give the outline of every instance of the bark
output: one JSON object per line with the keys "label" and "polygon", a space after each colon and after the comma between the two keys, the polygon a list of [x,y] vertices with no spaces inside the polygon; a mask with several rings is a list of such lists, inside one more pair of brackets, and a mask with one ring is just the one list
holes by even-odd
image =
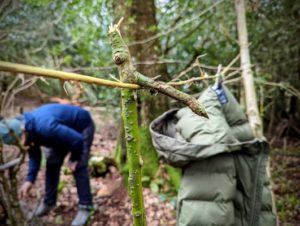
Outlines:
{"label": "bark", "polygon": [[[137,110],[137,95],[136,90],[123,89],[121,90],[122,100],[122,116],[124,124],[129,171],[129,188],[132,201],[133,211],[134,225],[138,225],[141,226],[146,224],[143,202],[141,179],[141,169],[142,161],[140,153],[139,132]],[[137,83],[145,87],[151,88],[180,101],[188,106],[197,114],[201,116],[208,117],[204,109],[196,99],[188,95],[177,90],[171,86],[163,82],[157,82],[150,78],[144,76],[135,70],[131,62],[131,58],[129,50],[121,36],[119,29],[118,29],[120,23],[109,28],[109,37],[112,48],[113,56],[114,61],[118,67],[120,78],[122,82]]]}
{"label": "bark", "polygon": [[[256,95],[253,74],[251,68],[250,53],[249,48],[247,26],[246,21],[245,4],[244,0],[235,0],[235,4],[237,19],[237,23],[238,37],[240,48],[242,75],[245,92],[246,106],[249,122],[254,134],[256,138],[263,139],[263,132],[262,121],[259,114]],[[272,197],[272,210],[276,216],[276,208],[274,194],[270,188]],[[270,171],[269,162],[268,161],[266,172],[271,184],[272,184]]]}
{"label": "bark", "polygon": [[8,225],[13,226],[28,226],[30,225],[41,226],[44,224],[39,220],[34,217],[28,220],[25,215],[20,205],[18,194],[18,184],[17,175],[20,169],[21,165],[24,161],[27,150],[22,144],[19,138],[12,132],[11,132],[16,141],[15,143],[18,147],[20,151],[17,158],[13,160],[6,162],[5,161],[3,149],[3,143],[0,137],[0,203],[3,207],[7,217]]}
{"label": "bark", "polygon": [[[157,22],[155,16],[156,12],[155,1],[151,0],[145,1],[133,0],[130,4],[126,1],[123,0],[114,5],[115,11],[118,15],[126,15],[127,21],[124,26],[122,24],[122,34],[126,35],[128,43],[133,43],[129,48],[131,55],[134,60],[139,62],[156,61],[161,54],[161,47],[158,39],[153,40],[143,44],[137,42],[144,40],[157,34]],[[156,116],[169,108],[167,98],[163,95],[158,94],[158,97],[155,97],[148,92],[142,92],[140,95],[140,117],[142,126],[147,126]],[[167,81],[168,78],[166,65],[158,64],[150,65],[140,64],[136,66],[138,71],[147,76],[152,78],[160,74],[161,81]]]}
{"label": "bark", "polygon": [[257,104],[257,100],[254,83],[253,74],[251,67],[250,55],[249,48],[247,28],[246,22],[245,9],[245,5],[244,0],[235,0],[235,4],[237,17],[237,22],[238,36],[240,48],[240,54],[242,73],[244,89],[245,89],[246,103],[247,113],[250,125],[254,133],[257,138],[263,138],[262,122],[259,113]]}
{"label": "bark", "polygon": [[[131,198],[132,204],[133,226],[142,226],[146,225],[146,219],[144,206],[142,186],[141,179],[141,173],[142,161],[140,153],[140,142],[138,122],[137,103],[137,90],[123,89],[121,90],[122,108],[122,117],[124,125],[126,144],[128,162],[129,174],[129,193]],[[134,70],[132,65],[130,63],[130,55],[129,51],[122,38],[117,27],[112,27],[110,30],[109,35],[113,51],[113,57],[115,62],[118,66],[119,73],[121,81],[126,82],[133,82],[134,80],[133,74],[131,72]]]}
{"label": "bark", "polygon": [[[154,0],[141,1],[137,0],[128,1],[124,0],[115,1],[113,6],[116,16],[124,16],[126,19],[122,25],[121,31],[128,43],[136,43],[137,41],[144,40],[157,34],[157,22],[155,17],[156,11]],[[145,91],[140,91],[138,97],[138,107],[141,141],[141,153],[143,157],[144,165],[142,168],[142,175],[150,178],[154,175],[158,168],[158,157],[154,147],[153,147],[150,133],[148,129],[148,126],[153,119],[159,114],[168,109],[168,104],[167,97],[161,94],[153,95],[147,90]],[[129,49],[133,60],[139,62],[151,62],[156,61],[161,54],[160,42],[156,38],[155,40],[142,44],[129,45]],[[150,77],[161,75],[160,79],[167,81],[167,74],[166,65],[158,64],[150,65],[142,64],[138,64],[136,69],[140,72]],[[123,150],[119,146],[117,155],[121,156],[121,153],[125,153],[125,157],[127,152]],[[121,166],[126,166],[126,160]],[[118,138],[121,142],[122,137]]]}
{"label": "bark", "polygon": [[199,103],[195,98],[178,90],[171,86],[165,83],[160,81],[156,81],[141,74],[137,72],[135,72],[136,82],[140,85],[144,87],[149,87],[147,88],[153,89],[159,92],[179,101],[189,107],[192,111],[200,116],[208,118],[208,116],[205,110]]}
{"label": "bark", "polygon": [[26,224],[26,219],[21,208],[18,200],[17,183],[17,171],[15,171],[16,164],[20,164],[20,159],[6,163],[4,162],[3,149],[3,144],[1,138],[0,140],[0,168],[1,166],[0,175],[0,192],[1,202],[6,211],[9,222],[9,225],[14,226],[25,226]]}
{"label": "bark", "polygon": [[[131,30],[133,34],[134,41],[144,40],[157,34],[157,22],[155,17],[156,13],[155,1],[153,0],[144,1],[134,0],[132,6],[131,10],[132,14],[135,18],[135,23],[131,25]],[[156,97],[152,95],[148,92],[143,92],[141,95],[141,108],[140,112],[141,118],[141,122],[142,126],[148,126],[151,121],[158,115],[165,111],[169,108],[167,98],[166,96],[160,94]],[[129,47],[131,53],[134,58],[138,61],[153,61],[157,60],[161,54],[161,47],[159,42],[159,38],[144,44],[137,44]],[[168,78],[167,69],[165,64],[147,65],[141,64],[137,66],[137,70],[148,77],[152,78],[160,74],[160,80],[165,81],[169,80]]]}

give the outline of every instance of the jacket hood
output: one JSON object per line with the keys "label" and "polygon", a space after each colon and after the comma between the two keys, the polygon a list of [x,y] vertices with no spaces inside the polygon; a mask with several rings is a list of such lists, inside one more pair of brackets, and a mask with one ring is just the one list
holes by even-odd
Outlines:
{"label": "jacket hood", "polygon": [[[193,143],[180,139],[176,138],[176,123],[179,121],[176,115],[179,109],[171,109],[160,116],[153,121],[150,125],[150,131],[152,138],[153,144],[161,158],[165,159],[170,165],[177,167],[182,167],[190,162],[203,159],[208,158],[215,155],[227,152],[237,151],[241,151],[248,148],[242,148],[250,145],[252,146],[256,144],[258,140],[254,139],[246,142],[240,142],[236,140],[234,143],[208,143],[204,141],[203,143]],[[259,148],[251,148],[252,152],[259,152]]]}

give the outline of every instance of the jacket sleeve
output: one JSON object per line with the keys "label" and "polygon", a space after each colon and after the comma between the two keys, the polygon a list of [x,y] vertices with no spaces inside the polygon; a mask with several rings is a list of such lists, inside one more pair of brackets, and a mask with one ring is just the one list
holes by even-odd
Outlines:
{"label": "jacket sleeve", "polygon": [[32,182],[30,183],[34,183],[36,179],[38,172],[40,168],[41,158],[41,152],[40,147],[35,145],[35,146],[30,147],[28,151],[29,155],[28,171],[27,178],[26,180]]}
{"label": "jacket sleeve", "polygon": [[50,139],[54,141],[53,142],[62,144],[63,145],[69,148],[71,152],[71,161],[78,161],[80,158],[83,147],[83,138],[81,134],[75,130],[71,128],[64,125],[60,124],[55,121],[52,121],[50,127],[50,132],[49,130],[47,136],[50,136]]}

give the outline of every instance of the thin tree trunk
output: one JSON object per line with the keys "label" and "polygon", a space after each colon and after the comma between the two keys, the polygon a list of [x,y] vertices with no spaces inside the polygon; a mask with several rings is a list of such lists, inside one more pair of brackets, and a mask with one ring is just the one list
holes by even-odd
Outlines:
{"label": "thin tree trunk", "polygon": [[[18,172],[13,169],[17,166],[12,165],[12,166],[6,169],[0,170],[0,183],[1,181],[0,188],[1,202],[7,213],[9,219],[10,225],[15,226],[25,226],[26,224],[26,219],[22,210],[20,206],[18,197],[17,188],[17,182],[16,173]],[[1,137],[0,140],[0,166],[4,166],[3,145]],[[22,164],[18,161],[17,165],[18,164]]]}
{"label": "thin tree trunk", "polygon": [[[133,226],[142,226],[146,225],[145,213],[144,209],[141,179],[141,167],[143,163],[140,151],[140,147],[139,140],[140,142],[137,114],[137,106],[136,102],[137,98],[137,94],[136,90],[126,89],[122,89],[121,93],[122,97],[122,116],[124,124],[129,170],[129,189],[132,202],[133,220]],[[163,94],[178,100],[188,106],[197,114],[201,116],[207,117],[207,114],[205,110],[195,98],[179,91],[164,82],[157,82],[152,79],[145,76],[136,71],[131,62],[131,58],[129,50],[121,36],[119,29],[120,21],[118,24],[110,27],[109,32],[109,37],[112,48],[113,58],[118,68],[120,78],[122,82],[135,83],[147,88],[154,89]]]}
{"label": "thin tree trunk", "polygon": [[[156,61],[161,54],[161,47],[158,39],[142,44],[136,42],[147,39],[157,34],[158,30],[157,28],[155,0],[149,0],[145,1],[137,0],[128,1],[124,0],[114,0],[113,5],[114,11],[117,18],[124,17],[126,18],[122,26],[121,31],[127,43],[136,43],[128,47],[133,60],[139,62]],[[154,147],[153,146],[148,126],[152,120],[160,114],[168,109],[168,98],[160,93],[153,95],[148,91],[140,91],[138,98],[138,108],[141,142],[141,153],[143,157],[144,165],[142,168],[142,175],[148,177],[153,177],[157,170],[159,165],[158,157]],[[139,72],[150,77],[161,75],[159,79],[163,81],[167,81],[167,69],[165,64],[155,64],[151,65],[143,64],[138,64],[136,67]],[[118,147],[118,152],[125,151]],[[125,165],[127,162],[122,162],[121,167]],[[125,139],[122,137],[118,140]]]}
{"label": "thin tree trunk", "polygon": [[245,91],[246,101],[246,105],[247,113],[250,125],[254,133],[256,138],[263,138],[262,123],[259,113],[257,104],[257,100],[254,83],[253,74],[251,67],[250,55],[249,48],[247,28],[246,21],[244,0],[235,0],[235,4],[237,17],[238,36],[240,48],[242,74],[244,87]]}
{"label": "thin tree trunk", "polygon": [[[132,203],[133,226],[146,226],[146,219],[144,207],[143,195],[141,179],[141,174],[142,160],[140,152],[140,142],[138,122],[137,103],[137,90],[123,89],[121,90],[122,106],[122,117],[124,125],[126,144],[128,162],[129,174],[129,191]],[[118,66],[119,73],[121,81],[126,82],[132,82],[134,79],[134,75],[132,72],[132,66],[130,63],[130,55],[129,51],[122,38],[119,32],[118,27],[110,27],[109,36],[113,50],[113,57],[115,62]]]}
{"label": "thin tree trunk", "polygon": [[[260,139],[263,138],[263,132],[262,121],[259,114],[256,95],[253,74],[251,67],[250,55],[248,39],[247,25],[246,21],[245,4],[244,0],[235,0],[235,4],[237,19],[237,23],[238,37],[240,48],[241,63],[243,83],[245,92],[246,106],[249,122],[255,137]],[[272,206],[273,212],[276,217],[276,208],[274,194],[271,189],[272,202]],[[266,172],[271,184],[272,184],[269,163],[268,161]]]}

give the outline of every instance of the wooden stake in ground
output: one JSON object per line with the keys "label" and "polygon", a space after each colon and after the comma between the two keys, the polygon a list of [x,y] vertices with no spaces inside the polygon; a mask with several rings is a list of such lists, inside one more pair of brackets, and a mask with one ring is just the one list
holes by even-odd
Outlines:
{"label": "wooden stake in ground", "polygon": [[[263,132],[262,121],[259,114],[255,89],[253,74],[251,68],[250,53],[249,48],[247,26],[246,21],[245,4],[244,0],[235,0],[235,4],[237,19],[238,38],[239,40],[241,60],[242,76],[244,85],[246,100],[246,105],[249,122],[253,132],[256,138],[263,139]],[[276,217],[276,208],[274,194],[271,190],[272,200],[272,210]],[[269,165],[269,161],[268,160],[267,173],[268,177],[271,182],[271,177]]]}

